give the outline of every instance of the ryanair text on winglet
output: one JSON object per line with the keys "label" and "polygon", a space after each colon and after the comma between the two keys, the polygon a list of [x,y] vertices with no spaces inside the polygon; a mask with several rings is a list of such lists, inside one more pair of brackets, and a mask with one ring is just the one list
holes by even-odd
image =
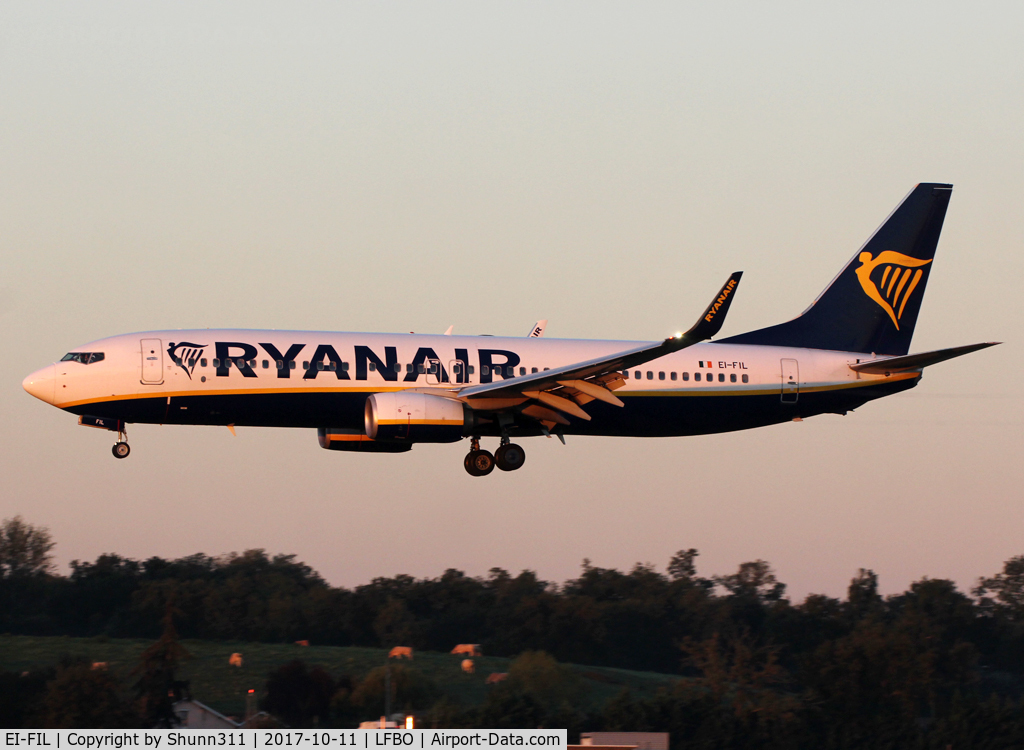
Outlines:
{"label": "ryanair text on winglet", "polygon": [[738,282],[734,279],[730,279],[718,297],[709,309],[704,318],[706,322],[711,322],[716,313],[725,303],[729,296],[736,287]]}

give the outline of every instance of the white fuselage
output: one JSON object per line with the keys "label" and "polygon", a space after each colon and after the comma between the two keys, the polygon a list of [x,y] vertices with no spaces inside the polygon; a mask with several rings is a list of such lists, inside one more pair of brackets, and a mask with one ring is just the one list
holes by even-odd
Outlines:
{"label": "white fuselage", "polygon": [[[102,360],[86,364],[75,360],[58,362],[26,378],[26,389],[46,402],[78,414],[95,414],[133,422],[321,427],[352,420],[368,394],[409,389],[435,389],[443,395],[468,384],[487,383],[609,355],[637,346],[641,342],[475,336],[202,329],[145,332],[100,339],[74,351],[103,354]],[[721,406],[735,398],[758,413],[736,423],[734,414],[716,426],[712,415],[672,427],[672,414],[666,414],[667,423],[651,424],[651,408],[636,410],[637,429],[628,429],[630,408],[616,414],[609,430],[602,429],[600,415],[573,433],[659,435],[725,431],[849,408],[892,391],[879,392],[875,386],[911,387],[920,375],[919,371],[892,376],[859,374],[848,365],[873,358],[871,354],[766,346],[702,343],[649,362],[628,372],[626,382],[614,392],[629,404],[656,398],[663,407],[712,398]],[[275,400],[274,408],[263,408],[261,400]],[[353,408],[332,407],[358,399]]]}

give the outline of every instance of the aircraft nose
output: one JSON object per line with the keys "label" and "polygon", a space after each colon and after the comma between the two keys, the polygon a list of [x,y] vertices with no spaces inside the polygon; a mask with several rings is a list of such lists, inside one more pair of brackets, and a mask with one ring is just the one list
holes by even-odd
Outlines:
{"label": "aircraft nose", "polygon": [[23,388],[31,395],[49,404],[54,404],[55,400],[55,388],[56,382],[55,369],[55,365],[52,364],[31,374],[22,381]]}

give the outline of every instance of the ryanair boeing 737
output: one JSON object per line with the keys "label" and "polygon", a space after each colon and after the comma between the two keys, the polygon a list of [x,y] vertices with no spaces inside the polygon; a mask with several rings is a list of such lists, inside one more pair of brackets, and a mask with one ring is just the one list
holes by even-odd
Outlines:
{"label": "ryanair boeing 737", "polygon": [[[843,414],[867,402],[917,386],[924,367],[993,345],[984,343],[914,354],[908,352],[953,186],[945,184],[918,184],[810,307],[794,320],[713,342],[734,297],[742,274],[734,272],[692,328],[660,342],[544,339],[542,320],[526,338],[432,335],[239,330],[178,330],[128,334],[91,342],[27,377],[22,386],[34,397],[79,416],[79,424],[117,432],[114,456],[128,457],[127,423],[316,428],[322,449],[400,454],[419,442],[471,442],[463,466],[473,476],[520,469],[526,453],[513,439],[544,435],[681,436],[741,430],[829,413]],[[480,446],[485,436],[501,441],[493,454]]]}

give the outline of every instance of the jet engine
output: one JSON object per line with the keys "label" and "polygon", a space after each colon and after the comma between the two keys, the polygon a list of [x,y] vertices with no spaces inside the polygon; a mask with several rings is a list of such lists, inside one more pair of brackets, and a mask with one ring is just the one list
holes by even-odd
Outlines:
{"label": "jet engine", "polygon": [[399,441],[403,443],[424,442],[444,443],[458,441],[473,429],[473,412],[460,401],[416,392],[394,392],[373,394],[367,399],[365,409],[365,435],[373,441]]}

